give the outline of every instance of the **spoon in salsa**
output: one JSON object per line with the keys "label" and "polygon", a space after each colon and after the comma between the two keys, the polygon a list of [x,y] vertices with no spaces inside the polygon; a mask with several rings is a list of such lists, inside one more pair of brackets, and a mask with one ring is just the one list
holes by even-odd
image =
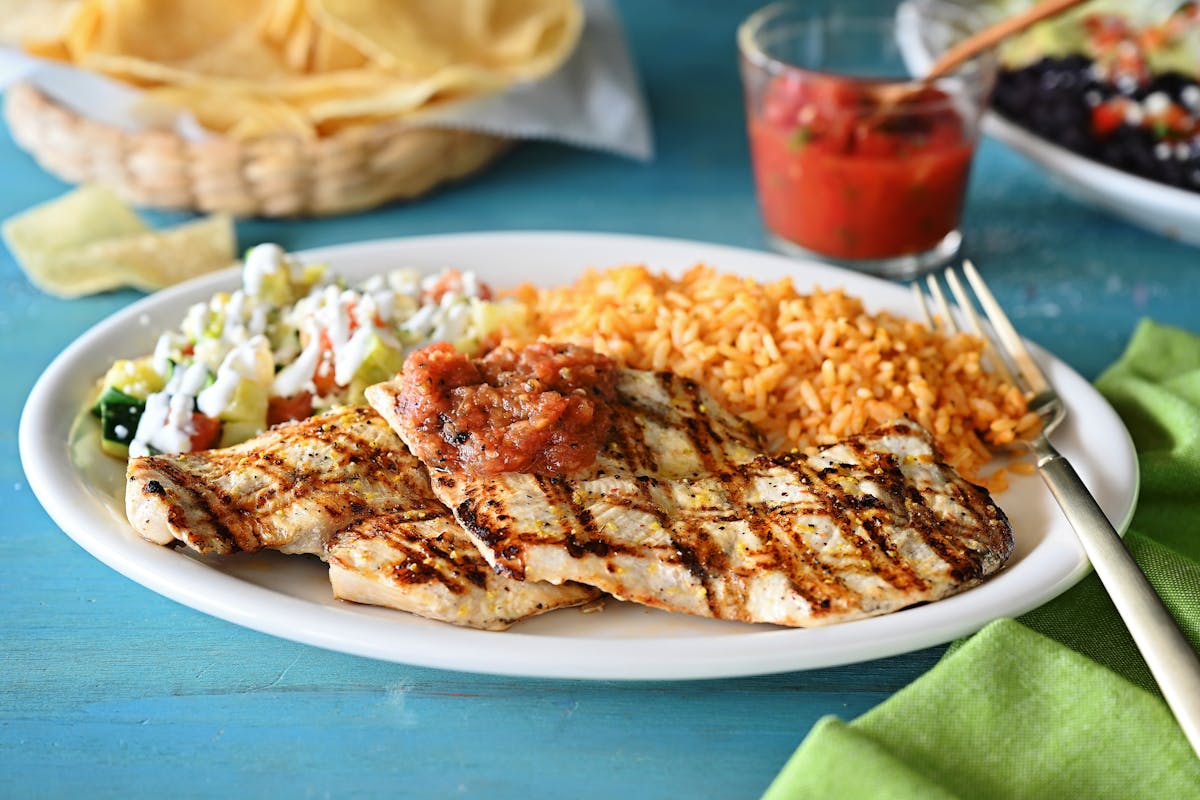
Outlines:
{"label": "spoon in salsa", "polygon": [[1025,30],[1035,24],[1083,4],[1089,0],[1041,0],[1023,11],[995,22],[967,37],[948,49],[937,59],[923,77],[906,84],[880,85],[875,93],[875,99],[878,104],[872,116],[878,118],[887,116],[895,107],[920,96],[935,80],[952,72],[962,64],[985,51],[991,49],[1008,37]]}
{"label": "spoon in salsa", "polygon": [[998,21],[969,36],[950,48],[936,60],[921,81],[930,82],[951,72],[960,65],[984,51],[992,48],[1008,37],[1020,32],[1037,23],[1082,4],[1089,0],[1042,0],[1022,12]]}

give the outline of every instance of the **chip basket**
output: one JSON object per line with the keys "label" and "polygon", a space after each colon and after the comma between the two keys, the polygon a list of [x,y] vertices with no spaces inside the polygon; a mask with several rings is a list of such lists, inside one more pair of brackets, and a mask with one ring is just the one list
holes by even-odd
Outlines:
{"label": "chip basket", "polygon": [[167,130],[132,133],[85,118],[26,83],[8,87],[4,113],[15,141],[32,155],[44,169],[69,182],[108,184],[133,205],[268,217],[332,215],[371,208],[393,200],[415,198],[448,181],[461,179],[481,169],[510,146],[510,139],[473,131],[417,127],[399,120],[357,125],[318,140],[282,135],[247,141],[218,137],[192,141]]}

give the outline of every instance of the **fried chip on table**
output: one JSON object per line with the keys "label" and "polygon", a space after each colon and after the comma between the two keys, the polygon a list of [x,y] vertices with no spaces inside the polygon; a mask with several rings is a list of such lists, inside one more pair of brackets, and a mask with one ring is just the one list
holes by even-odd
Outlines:
{"label": "fried chip on table", "polygon": [[111,189],[98,186],[85,186],[55,199],[32,208],[6,221],[3,226],[3,234],[9,249],[35,285],[47,292],[61,296],[72,297],[111,289],[121,285],[111,274],[88,269],[81,272],[62,266],[61,255],[99,241],[143,233],[149,228]]}
{"label": "fried chip on table", "polygon": [[154,231],[110,189],[103,186],[87,185],[5,221],[2,232],[11,252],[34,285],[58,297],[72,298],[128,286],[152,291],[233,263],[236,246],[232,220],[223,214],[204,218],[162,231]]}
{"label": "fried chip on table", "polygon": [[66,270],[106,272],[114,276],[120,286],[128,286],[145,291],[154,291],[232,265],[235,260],[236,244],[232,217],[218,214],[202,218],[167,229],[101,241],[63,254],[60,259],[61,267]]}

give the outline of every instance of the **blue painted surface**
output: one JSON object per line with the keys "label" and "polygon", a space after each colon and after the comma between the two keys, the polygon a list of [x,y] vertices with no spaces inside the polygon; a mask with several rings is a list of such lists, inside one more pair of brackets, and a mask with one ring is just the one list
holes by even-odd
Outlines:
{"label": "blue painted surface", "polygon": [[[499,678],[408,667],[332,653],[251,632],[177,605],[127,580],[88,556],[56,528],[33,498],[17,461],[16,426],[27,391],[54,355],[87,327],[140,296],[128,291],[64,303],[33,290],[6,252],[0,262],[0,504],[5,520],[0,526],[0,796],[353,796],[361,794],[425,797],[750,797],[760,792],[821,715],[857,716],[927,670],[942,652],[937,648],[865,664],[767,677],[692,683],[610,684]],[[763,239],[752,191],[732,40],[734,27],[752,3],[628,2],[620,4],[655,118],[658,159],[648,166],[549,144],[526,144],[477,179],[413,204],[337,219],[299,222],[251,221],[238,227],[242,246],[270,238],[296,249],[371,238],[496,229],[576,229],[667,235],[759,248]],[[1142,315],[1200,331],[1200,251],[1158,238],[1071,201],[1021,158],[992,141],[984,143],[972,179],[965,228],[969,249],[1022,330],[1091,378],[1116,357]],[[0,133],[0,216],[7,216],[65,190]],[[179,215],[154,214],[158,224],[180,219]]]}

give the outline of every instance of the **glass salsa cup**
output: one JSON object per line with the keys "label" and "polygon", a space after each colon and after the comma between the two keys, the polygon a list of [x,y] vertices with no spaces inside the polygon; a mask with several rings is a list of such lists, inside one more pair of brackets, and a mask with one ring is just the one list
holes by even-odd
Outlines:
{"label": "glass salsa cup", "polygon": [[[738,37],[751,154],[759,204],[771,244],[781,252],[810,257],[893,278],[908,277],[941,265],[958,255],[962,240],[959,226],[982,114],[990,95],[996,68],[994,56],[982,56],[929,85],[914,82],[904,71],[893,18],[871,13],[867,5],[841,0],[837,2],[776,3],[755,13],[739,28]],[[944,29],[920,31],[926,42],[942,49],[970,32],[975,22],[966,8],[925,0],[921,5],[942,7],[923,16]]]}

